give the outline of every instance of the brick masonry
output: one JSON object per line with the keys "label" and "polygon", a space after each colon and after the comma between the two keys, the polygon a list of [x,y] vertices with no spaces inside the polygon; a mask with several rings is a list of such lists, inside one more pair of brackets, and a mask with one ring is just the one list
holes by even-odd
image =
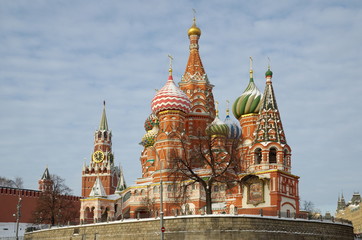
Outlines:
{"label": "brick masonry", "polygon": [[[322,222],[302,220],[253,217],[237,216],[217,216],[198,217],[181,217],[165,218],[165,225],[166,230],[165,235],[165,240],[189,239],[206,240],[226,239],[230,240],[234,239],[253,240],[285,240],[353,240],[353,227],[350,225],[346,225],[338,223]],[[144,219],[131,221],[105,223],[75,226],[44,230],[26,234],[24,239],[29,240],[41,239],[48,240],[68,239],[77,240],[92,239],[102,240],[109,239],[146,240],[160,239],[160,223],[159,219]]]}

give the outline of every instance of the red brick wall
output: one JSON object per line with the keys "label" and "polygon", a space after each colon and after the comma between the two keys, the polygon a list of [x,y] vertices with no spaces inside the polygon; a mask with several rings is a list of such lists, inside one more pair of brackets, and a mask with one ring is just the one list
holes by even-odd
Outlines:
{"label": "red brick wall", "polygon": [[19,195],[22,200],[21,205],[21,215],[20,222],[28,223],[32,223],[32,212],[35,210],[37,202],[41,192],[36,190],[20,189],[20,190],[13,188],[4,187],[0,187],[0,222],[15,222],[17,218],[13,216],[17,210],[17,206]]}
{"label": "red brick wall", "polygon": [[[39,196],[40,198],[41,191],[25,189],[20,189],[5,187],[0,187],[0,222],[15,222],[17,218],[13,216],[17,210],[17,206],[19,197],[22,199],[21,204],[21,215],[20,222],[27,223],[32,223],[32,214],[36,207]],[[76,209],[79,210],[80,208],[80,197],[72,196],[65,196],[72,199],[76,202]]]}

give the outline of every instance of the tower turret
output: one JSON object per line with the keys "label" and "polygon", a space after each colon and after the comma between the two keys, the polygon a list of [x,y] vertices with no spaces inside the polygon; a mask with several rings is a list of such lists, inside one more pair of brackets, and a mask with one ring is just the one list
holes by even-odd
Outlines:
{"label": "tower turret", "polygon": [[214,86],[209,81],[201,60],[199,52],[199,41],[201,34],[201,30],[196,24],[196,18],[194,17],[192,26],[188,31],[188,35],[190,43],[189,48],[189,56],[185,71],[179,84],[181,90],[184,91],[191,101],[191,107],[190,112],[187,116],[186,133],[191,136],[197,136],[204,135],[207,125],[211,123],[215,117],[215,111],[214,100],[212,90]]}
{"label": "tower turret", "polygon": [[109,130],[107,118],[106,114],[105,101],[103,103],[103,109],[98,129],[94,132],[94,146],[89,165],[84,165],[82,172],[82,197],[88,197],[96,180],[98,175],[102,176],[100,179],[107,195],[113,194],[117,186],[119,175],[119,169],[114,164],[114,156],[112,152],[112,132]]}
{"label": "tower turret", "polygon": [[272,76],[273,74],[269,66],[265,75],[266,77],[266,85],[263,96],[256,125],[255,136],[253,147],[251,149],[253,157],[252,166],[248,169],[251,171],[256,171],[268,169],[277,169],[289,172],[291,171],[291,149],[287,144],[278,108],[272,83]]}
{"label": "tower turret", "polygon": [[39,190],[43,192],[52,190],[52,186],[53,182],[49,173],[48,167],[47,166],[41,178],[38,182],[39,186]]}
{"label": "tower turret", "polygon": [[[159,174],[162,168],[163,169],[170,167],[169,162],[171,155],[177,152],[177,150],[182,151],[182,146],[180,137],[183,132],[185,132],[185,127],[186,115],[189,113],[191,105],[188,96],[175,85],[172,75],[172,57],[170,56],[170,61],[169,76],[165,85],[157,92],[152,101],[151,106],[153,112],[157,117],[159,121],[159,132],[156,138],[156,141],[154,145],[158,161],[156,162],[155,169]],[[158,181],[159,179],[155,177],[154,181]],[[158,175],[157,173],[154,177]]]}

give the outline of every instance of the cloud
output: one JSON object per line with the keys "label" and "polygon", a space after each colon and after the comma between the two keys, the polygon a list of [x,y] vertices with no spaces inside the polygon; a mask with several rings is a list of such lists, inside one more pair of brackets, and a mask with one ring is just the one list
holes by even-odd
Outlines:
{"label": "cloud", "polygon": [[93,149],[93,134],[100,121],[103,100],[107,100],[107,114],[110,127],[113,133],[113,148],[117,162],[122,164],[129,185],[142,174],[139,159],[142,148],[138,144],[144,133],[143,124],[150,112],[150,102],[156,88],[160,89],[167,80],[168,54],[174,55],[174,77],[177,83],[184,72],[188,56],[187,29],[191,26],[193,14],[191,8],[197,9],[197,24],[201,27],[200,51],[203,63],[211,83],[215,85],[214,96],[220,103],[220,108],[225,108],[227,100],[233,101],[242,93],[248,82],[249,56],[253,56],[255,80],[260,90],[264,90],[264,76],[270,56],[273,73],[273,83],[287,139],[293,150],[293,173],[301,176],[300,193],[302,199],[313,201],[319,209],[333,211],[338,194],[343,189],[345,196],[359,190],[360,186],[351,176],[358,176],[362,165],[360,159],[361,131],[358,120],[361,116],[361,84],[359,70],[362,60],[360,54],[362,10],[360,1],[344,3],[337,1],[300,2],[294,1],[260,1],[253,3],[234,1],[140,1],[125,2],[99,1],[79,1],[65,2],[33,1],[31,5],[21,1],[3,1],[0,13],[0,99],[3,113],[0,118],[0,147],[3,165],[1,175],[10,178],[21,175],[27,188],[37,188],[37,182],[47,164],[51,172],[66,178],[67,184],[79,195],[81,183],[81,170],[84,160],[88,162]]}

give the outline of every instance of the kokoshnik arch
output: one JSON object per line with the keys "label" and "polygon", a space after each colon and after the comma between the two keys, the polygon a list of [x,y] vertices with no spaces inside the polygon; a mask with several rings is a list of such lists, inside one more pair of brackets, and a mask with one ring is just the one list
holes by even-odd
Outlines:
{"label": "kokoshnik arch", "polygon": [[[140,159],[142,177],[137,179],[135,185],[127,187],[120,167],[115,166],[112,148],[112,132],[109,130],[104,106],[99,128],[94,134],[94,150],[89,164],[83,165],[82,180],[81,221],[89,222],[113,219],[144,217],[154,217],[160,213],[160,182],[163,181],[163,206],[165,215],[192,214],[204,213],[207,201],[204,187],[198,181],[178,175],[174,156],[189,157],[191,152],[200,147],[200,139],[210,139],[211,152],[223,152],[223,158],[235,158],[231,167],[226,170],[222,178],[216,179],[211,186],[211,204],[214,212],[246,214],[259,214],[262,208],[265,215],[275,215],[283,213],[287,215],[299,214],[298,176],[291,174],[291,149],[286,140],[273,88],[272,79],[273,74],[269,66],[265,74],[266,81],[264,92],[259,91],[253,79],[252,59],[250,58],[250,78],[247,87],[232,105],[232,111],[238,122],[232,120],[227,109],[225,122],[219,118],[212,91],[214,86],[210,83],[202,63],[199,51],[199,41],[202,31],[197,27],[195,18],[188,32],[189,44],[189,56],[185,71],[178,85],[173,80],[171,63],[168,78],[165,84],[155,95],[151,103],[151,112],[144,125],[146,132],[140,144],[144,147]],[[196,159],[190,166],[192,171],[204,181],[211,179],[212,168],[206,164],[197,164]]]}

